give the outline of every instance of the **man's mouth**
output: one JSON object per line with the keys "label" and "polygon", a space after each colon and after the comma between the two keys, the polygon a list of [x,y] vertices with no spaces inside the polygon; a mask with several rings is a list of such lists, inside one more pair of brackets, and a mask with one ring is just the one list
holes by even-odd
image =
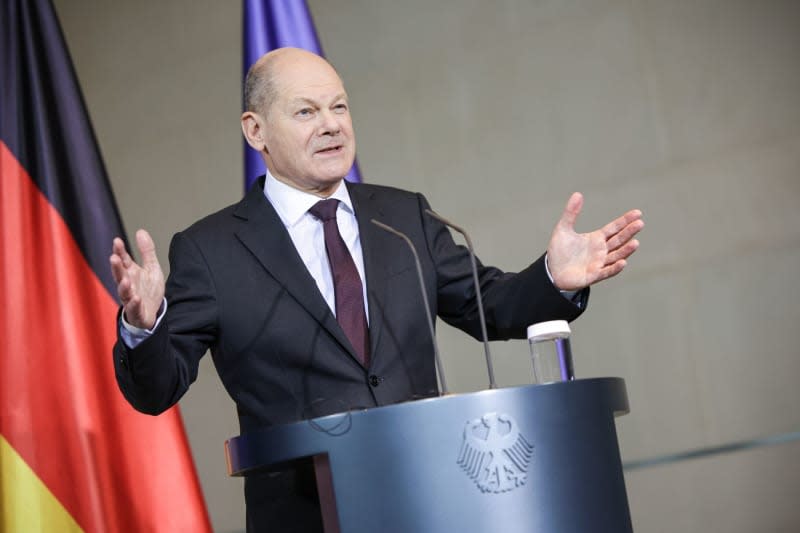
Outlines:
{"label": "man's mouth", "polygon": [[343,145],[335,145],[324,148],[315,151],[315,155],[319,154],[320,155],[332,155],[336,154],[341,153],[343,149]]}

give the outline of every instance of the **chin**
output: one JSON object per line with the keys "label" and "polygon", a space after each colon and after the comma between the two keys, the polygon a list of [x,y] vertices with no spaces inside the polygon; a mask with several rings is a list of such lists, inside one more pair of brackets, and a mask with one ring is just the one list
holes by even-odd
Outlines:
{"label": "chin", "polygon": [[325,168],[318,174],[321,178],[321,180],[329,183],[333,183],[344,178],[353,166],[352,162],[349,164],[342,164],[333,166],[329,166]]}
{"label": "chin", "polygon": [[313,187],[318,190],[327,190],[335,187],[344,177],[346,173],[343,174],[326,172],[320,172],[310,177],[307,183],[312,184]]}

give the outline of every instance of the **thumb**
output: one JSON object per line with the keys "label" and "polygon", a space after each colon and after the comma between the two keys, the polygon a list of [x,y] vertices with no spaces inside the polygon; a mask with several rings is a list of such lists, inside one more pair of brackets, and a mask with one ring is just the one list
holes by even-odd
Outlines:
{"label": "thumb", "polygon": [[141,259],[142,265],[145,268],[155,265],[160,268],[156,254],[154,241],[148,232],[143,229],[139,229],[136,233],[136,240]]}
{"label": "thumb", "polygon": [[583,195],[579,192],[574,192],[569,198],[559,221],[558,224],[562,229],[573,230],[578,217],[583,207]]}

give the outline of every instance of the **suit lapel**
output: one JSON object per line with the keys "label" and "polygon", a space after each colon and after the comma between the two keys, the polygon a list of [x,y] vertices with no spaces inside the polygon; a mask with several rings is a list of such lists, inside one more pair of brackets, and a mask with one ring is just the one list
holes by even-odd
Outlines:
{"label": "suit lapel", "polygon": [[299,255],[287,231],[274,209],[263,194],[263,177],[236,207],[233,215],[245,221],[235,233],[237,237],[250,251],[264,267],[320,325],[330,333],[354,359],[358,360],[353,348],[318,289],[316,284]]}

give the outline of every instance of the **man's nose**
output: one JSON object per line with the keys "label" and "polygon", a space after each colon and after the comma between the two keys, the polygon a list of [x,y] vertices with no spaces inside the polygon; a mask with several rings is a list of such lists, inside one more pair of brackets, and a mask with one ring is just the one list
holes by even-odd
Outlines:
{"label": "man's nose", "polygon": [[340,133],[341,127],[337,115],[330,110],[322,110],[319,115],[320,119],[320,134],[324,135],[327,134],[334,135]]}

